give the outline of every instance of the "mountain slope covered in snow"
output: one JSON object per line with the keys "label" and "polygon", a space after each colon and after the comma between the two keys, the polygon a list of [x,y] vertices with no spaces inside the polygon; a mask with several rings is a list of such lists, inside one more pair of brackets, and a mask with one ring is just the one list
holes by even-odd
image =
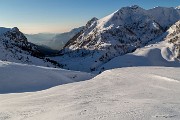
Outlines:
{"label": "mountain slope covered in snow", "polygon": [[99,20],[96,18],[94,18],[87,23],[83,30],[76,35],[65,45],[64,49],[59,53],[63,56],[51,58],[64,64],[64,68],[68,69],[84,71],[91,72],[96,70],[104,64],[117,56],[121,56],[134,51],[138,48],[143,47],[151,42],[161,38],[162,41],[164,36],[165,38],[165,33],[168,28],[180,19],[180,14],[179,9],[158,7],[148,10],[146,10],[140,7],[135,5],[130,7],[124,7],[117,11]]}
{"label": "mountain slope covered in snow", "polygon": [[180,20],[177,22],[172,26],[171,26],[167,32],[168,32],[168,34],[165,39],[167,41],[169,42],[167,43],[173,44],[173,48],[172,48],[174,53],[174,57],[178,58],[179,60],[180,58]]}
{"label": "mountain slope covered in snow", "polygon": [[160,41],[153,41],[157,43],[150,43],[150,45],[137,49],[135,52],[127,54],[123,56],[116,57],[100,67],[99,70],[99,71],[103,71],[109,69],[124,67],[141,66],[159,66],[176,67],[180,67],[180,59],[179,61],[180,55],[180,21],[177,22],[167,30],[167,33],[165,33],[166,36],[163,41],[159,42]]}
{"label": "mountain slope covered in snow", "polygon": [[178,9],[176,9],[172,7],[169,8],[165,7],[156,7],[147,11],[150,17],[151,17],[160,24],[162,28],[166,30],[176,22],[179,20],[180,20],[180,10]]}
{"label": "mountain slope covered in snow", "polygon": [[19,31],[19,29],[15,27],[16,28],[0,28],[0,60],[14,62],[20,63],[37,65],[42,66],[49,66],[53,67],[60,66],[60,64],[59,64],[54,61],[49,59],[50,58],[45,58],[43,53],[42,53],[38,50],[38,46],[35,45],[29,42],[28,41],[24,34]]}

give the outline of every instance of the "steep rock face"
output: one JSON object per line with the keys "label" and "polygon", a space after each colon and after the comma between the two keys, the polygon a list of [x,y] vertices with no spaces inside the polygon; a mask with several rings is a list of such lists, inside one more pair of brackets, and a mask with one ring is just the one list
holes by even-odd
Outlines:
{"label": "steep rock face", "polygon": [[52,61],[50,61],[50,59],[45,58],[43,54],[37,50],[37,46],[33,44],[28,42],[27,38],[25,37],[23,33],[20,32],[18,28],[14,27],[16,28],[9,29],[11,28],[0,28],[0,60],[14,62],[20,63],[31,64],[43,66],[50,66],[54,67],[60,65],[57,63],[52,63]]}
{"label": "steep rock face", "polygon": [[[89,21],[83,30],[76,35],[66,44],[64,48],[61,52],[62,56],[61,58],[53,58],[62,62],[67,65],[65,68],[70,69],[88,71],[94,71],[98,67],[107,62],[115,57],[129,53],[135,51],[137,48],[145,46],[149,42],[155,40],[159,37],[175,22],[180,19],[180,14],[178,9],[172,8],[165,8],[159,7],[149,10],[145,10],[137,5],[129,7],[124,7],[117,11],[99,20],[95,18]],[[83,65],[82,68],[76,66],[79,64]],[[160,17],[163,17],[163,20],[158,21]],[[83,66],[88,66],[84,68]],[[64,60],[68,59],[69,61]],[[83,58],[80,60],[78,59]],[[69,60],[74,59],[71,61]]]}
{"label": "steep rock face", "polygon": [[168,29],[168,34],[166,38],[164,39],[167,40],[171,45],[172,43],[172,48],[174,52],[174,57],[178,58],[179,60],[180,58],[180,20],[177,22],[172,26]]}

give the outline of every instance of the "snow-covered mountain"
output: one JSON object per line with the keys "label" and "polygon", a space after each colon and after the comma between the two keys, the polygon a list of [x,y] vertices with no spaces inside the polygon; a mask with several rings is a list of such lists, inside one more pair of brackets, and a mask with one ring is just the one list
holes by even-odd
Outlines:
{"label": "snow-covered mountain", "polygon": [[166,30],[172,25],[180,19],[180,13],[179,9],[172,8],[156,7],[150,10],[146,10],[140,7],[135,5],[130,7],[124,7],[117,11],[99,20],[96,18],[94,18],[87,23],[83,30],[82,30],[77,34],[66,44],[64,48],[61,52],[62,56],[53,58],[53,59],[57,61],[61,61],[61,63],[65,65],[64,68],[69,69],[84,71],[94,71],[105,63],[118,56],[124,55],[130,53],[134,51],[138,48],[142,47],[148,44],[152,41],[156,41],[158,39],[162,40],[165,35]]}
{"label": "snow-covered mountain", "polygon": [[178,9],[172,8],[174,7],[169,8],[163,7],[156,7],[147,11],[147,14],[149,14],[149,16],[159,23],[162,28],[166,30],[172,25],[179,20],[180,20],[180,10]]}
{"label": "snow-covered mountain", "polygon": [[180,67],[180,25],[180,21],[179,21],[177,22],[169,28],[165,34],[166,37],[162,40],[164,41],[158,41],[161,40],[161,39],[154,41],[148,45],[144,47],[137,49],[135,52],[131,53],[121,56],[119,56],[111,60],[103,65],[97,70],[102,71],[109,69],[119,68],[123,67],[142,66],[159,66],[176,67]]}
{"label": "snow-covered mountain", "polygon": [[43,54],[39,51],[38,52],[37,46],[33,44],[28,42],[27,38],[25,37],[23,33],[20,32],[18,28],[2,28],[1,26],[0,31],[0,60],[14,62],[20,63],[37,65],[42,66],[50,66],[55,67],[60,65],[54,61],[49,59],[50,58],[45,58]]}
{"label": "snow-covered mountain", "polygon": [[174,52],[173,56],[179,59],[180,59],[180,19],[179,21],[174,24],[174,25],[169,28],[168,33],[168,34],[165,39],[167,41],[171,44],[173,44],[173,47],[172,48]]}

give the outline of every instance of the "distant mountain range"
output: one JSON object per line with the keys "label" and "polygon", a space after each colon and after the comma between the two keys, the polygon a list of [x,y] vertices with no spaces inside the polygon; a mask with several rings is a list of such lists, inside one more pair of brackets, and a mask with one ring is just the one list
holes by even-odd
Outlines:
{"label": "distant mountain range", "polygon": [[83,29],[83,27],[78,27],[80,28],[76,28],[68,32],[56,34],[47,33],[31,34],[25,34],[26,38],[27,36],[28,41],[38,45],[49,47],[50,49],[57,50],[61,50],[68,41]]}

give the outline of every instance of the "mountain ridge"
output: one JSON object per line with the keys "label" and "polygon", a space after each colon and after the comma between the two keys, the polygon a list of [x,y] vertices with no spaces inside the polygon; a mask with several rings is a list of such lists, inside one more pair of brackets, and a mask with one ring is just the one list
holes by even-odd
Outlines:
{"label": "mountain ridge", "polygon": [[49,59],[50,58],[45,58],[44,54],[39,51],[37,46],[36,45],[29,42],[28,41],[24,34],[22,32],[21,33],[17,27],[11,28],[2,28],[1,26],[0,31],[1,31],[0,36],[0,52],[1,52],[0,56],[0,60],[12,62],[14,62],[28,64],[36,65],[41,66],[46,66],[57,67],[61,65],[59,64],[54,61]]}
{"label": "mountain ridge", "polygon": [[[178,9],[173,8],[157,7],[152,9],[146,10],[136,5],[129,7],[124,7],[117,11],[101,19],[95,19],[85,25],[85,28],[77,34],[65,45],[64,49],[60,51],[61,57],[56,57],[52,59],[59,61],[65,64],[67,70],[68,69],[78,70],[93,71],[102,65],[115,57],[123,55],[130,53],[134,51],[138,48],[142,47],[146,45],[151,41],[153,41],[162,36],[170,26],[180,19],[180,13]],[[158,21],[161,17],[165,19]],[[80,68],[78,64],[82,65]],[[85,61],[89,61],[88,63]],[[161,13],[164,12],[164,14]]]}

